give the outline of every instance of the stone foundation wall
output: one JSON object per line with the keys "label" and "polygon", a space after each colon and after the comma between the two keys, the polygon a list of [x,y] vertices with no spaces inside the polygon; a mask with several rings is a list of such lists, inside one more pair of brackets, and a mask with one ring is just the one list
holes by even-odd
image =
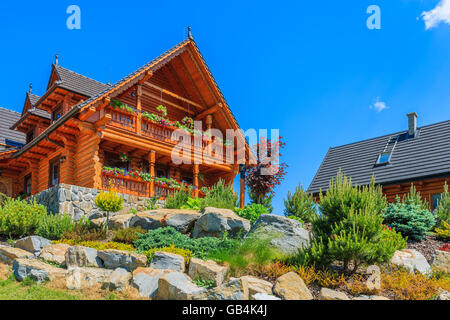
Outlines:
{"label": "stone foundation wall", "polygon": [[[95,198],[100,192],[100,190],[64,184],[61,184],[41,192],[29,198],[29,200],[35,199],[37,202],[47,207],[49,213],[54,214],[67,214],[71,216],[76,220],[86,217],[92,220],[105,216],[105,212],[99,209],[95,204]],[[125,194],[120,194],[124,199],[123,209],[115,214],[128,214],[134,209],[138,211],[138,212],[147,210],[150,198],[141,197]],[[164,205],[164,201],[158,201],[157,204],[160,208]]]}

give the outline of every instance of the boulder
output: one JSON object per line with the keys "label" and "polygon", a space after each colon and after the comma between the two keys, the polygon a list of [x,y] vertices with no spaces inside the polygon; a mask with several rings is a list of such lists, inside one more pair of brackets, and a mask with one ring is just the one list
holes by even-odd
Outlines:
{"label": "boulder", "polygon": [[98,257],[103,261],[104,267],[109,269],[124,268],[131,271],[139,267],[146,267],[147,258],[144,254],[139,254],[123,251],[110,249],[108,250],[103,250],[98,252]]}
{"label": "boulder", "polygon": [[19,248],[32,253],[38,258],[42,249],[43,248],[52,244],[50,240],[44,238],[39,236],[31,236],[29,237],[23,238],[14,242],[14,247]]}
{"label": "boulder", "polygon": [[310,240],[310,232],[304,229],[302,224],[298,221],[279,216],[277,215],[265,214],[260,216],[259,220],[253,225],[250,231],[245,238],[253,238],[263,240],[270,240],[270,244],[284,254],[296,254],[300,248],[309,246]]}
{"label": "boulder", "polygon": [[183,272],[185,271],[185,262],[184,257],[176,254],[160,251],[154,253],[152,261],[150,267],[154,269],[170,270],[174,271]]}
{"label": "boulder", "polygon": [[373,296],[362,295],[362,296],[357,297],[352,300],[378,300],[382,301],[383,300],[390,300],[389,298],[382,296],[373,295]]}
{"label": "boulder", "polygon": [[251,300],[269,301],[270,300],[281,300],[281,299],[275,296],[269,294],[261,293],[257,293],[252,296],[251,295]]}
{"label": "boulder", "polygon": [[431,268],[426,259],[420,252],[414,249],[406,249],[395,252],[393,257],[391,260],[391,264],[401,267],[404,267],[412,273],[415,271],[418,271],[424,275],[430,273]]}
{"label": "boulder", "polygon": [[16,279],[19,281],[22,281],[26,278],[30,278],[35,281],[39,283],[49,280],[54,280],[59,278],[63,278],[66,274],[66,269],[57,268],[48,264],[37,259],[16,259],[13,263],[12,270]]}
{"label": "boulder", "polygon": [[47,246],[43,248],[41,252],[40,257],[46,261],[61,264],[59,265],[65,266],[65,256],[67,249],[71,247],[70,246],[66,244],[56,244],[48,246]]}
{"label": "boulder", "polygon": [[129,285],[132,278],[132,276],[130,272],[129,273],[126,269],[120,268],[118,268],[112,272],[108,277],[103,284],[103,289],[116,290],[121,291]]}
{"label": "boulder", "polygon": [[187,275],[179,272],[171,272],[160,277],[158,283],[158,290],[156,296],[156,300],[192,300],[195,296],[202,295],[206,290],[195,285]]}
{"label": "boulder", "polygon": [[202,279],[207,280],[214,281],[215,286],[220,286],[225,279],[229,268],[219,265],[215,262],[210,260],[206,261],[200,259],[192,258],[190,262],[188,274],[191,278],[196,279]]}
{"label": "boulder", "polygon": [[110,218],[109,223],[109,228],[112,229],[124,229],[129,228],[129,226],[130,222],[135,215],[131,214],[128,214],[124,215],[117,215]]}
{"label": "boulder", "polygon": [[273,292],[284,300],[313,300],[313,297],[311,293],[300,276],[293,272],[290,272],[282,276],[277,279],[273,289]]}
{"label": "boulder", "polygon": [[99,267],[99,268],[103,267],[103,262],[98,256],[98,252],[96,249],[80,246],[74,246],[68,248],[65,255],[65,263],[67,268],[86,267]]}
{"label": "boulder", "polygon": [[240,278],[243,282],[245,282],[248,289],[249,296],[250,298],[259,293],[262,294],[272,295],[273,284],[270,282],[251,276],[244,276]]}
{"label": "boulder", "polygon": [[440,289],[438,295],[439,296],[435,299],[438,300],[448,300],[446,301],[450,300],[450,292]]}
{"label": "boulder", "polygon": [[206,207],[202,214],[195,224],[192,237],[196,238],[203,237],[221,237],[226,232],[233,236],[241,234],[244,235],[250,230],[250,222],[247,220],[240,217],[231,210],[227,209],[221,209]]}
{"label": "boulder", "polygon": [[195,223],[201,215],[201,213],[197,211],[191,210],[169,209],[158,209],[144,212],[136,215],[130,220],[129,225],[131,227],[137,227],[139,226],[145,230],[152,230],[163,227],[173,227],[178,231],[185,234],[192,230]]}
{"label": "boulder", "polygon": [[450,252],[439,250],[437,250],[434,259],[433,258],[432,268],[434,271],[441,272],[449,274],[450,272]]}
{"label": "boulder", "polygon": [[101,284],[106,281],[113,271],[111,270],[100,268],[81,268],[75,267],[67,271],[66,285],[69,290],[79,290],[83,289],[90,288],[97,284]]}
{"label": "boulder", "polygon": [[213,289],[207,294],[207,300],[249,300],[249,294],[247,284],[247,282],[242,280],[241,278],[237,279],[238,278],[232,278],[227,282],[220,286]]}
{"label": "boulder", "polygon": [[345,293],[334,290],[333,290],[326,288],[322,288],[320,291],[319,296],[319,300],[350,300],[346,294]]}
{"label": "boulder", "polygon": [[154,298],[158,290],[158,283],[160,278],[165,274],[170,273],[170,271],[166,270],[159,270],[151,268],[137,268],[133,273],[132,286],[138,289],[139,293],[141,297]]}
{"label": "boulder", "polygon": [[15,259],[30,259],[35,258],[34,254],[19,248],[16,248],[4,246],[5,247],[0,247],[0,262],[1,262],[5,264],[12,265]]}

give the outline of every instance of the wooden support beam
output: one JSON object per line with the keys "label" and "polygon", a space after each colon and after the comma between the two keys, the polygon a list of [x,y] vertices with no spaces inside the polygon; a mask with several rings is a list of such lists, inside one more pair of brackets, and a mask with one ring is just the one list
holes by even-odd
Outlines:
{"label": "wooden support beam", "polygon": [[218,103],[218,104],[204,111],[195,117],[195,120],[200,120],[204,118],[209,115],[213,114],[219,110],[223,108],[223,104],[222,103]]}
{"label": "wooden support beam", "polygon": [[[194,112],[176,104],[169,101],[163,99],[162,101],[163,103],[174,107],[185,112],[191,114],[189,115],[194,115]],[[161,100],[161,98],[151,93],[144,91],[143,94],[148,96],[159,101]]]}
{"label": "wooden support beam", "polygon": [[156,152],[152,150],[149,154],[148,157],[150,173],[152,179],[150,183],[150,197],[154,197],[155,195],[155,191],[154,180],[155,174],[156,156]]}
{"label": "wooden support beam", "polygon": [[205,109],[205,107],[189,99],[182,97],[177,94],[165,89],[153,84],[149,82],[145,82],[145,84],[152,88],[162,92],[184,102],[201,109],[201,110]]}
{"label": "wooden support beam", "polygon": [[194,164],[193,167],[193,175],[194,193],[194,197],[197,198],[199,197],[199,166],[198,164]]}
{"label": "wooden support beam", "polygon": [[101,103],[100,104],[97,108],[97,111],[101,111],[102,110],[108,106],[109,106],[111,102],[111,98],[110,97],[106,97],[104,98],[103,98]]}
{"label": "wooden support beam", "polygon": [[81,114],[79,115],[79,119],[82,121],[84,121],[91,117],[97,111],[95,107],[91,106]]}
{"label": "wooden support beam", "polygon": [[148,70],[145,74],[144,76],[138,83],[141,85],[145,83],[153,76],[153,72],[150,70]]}

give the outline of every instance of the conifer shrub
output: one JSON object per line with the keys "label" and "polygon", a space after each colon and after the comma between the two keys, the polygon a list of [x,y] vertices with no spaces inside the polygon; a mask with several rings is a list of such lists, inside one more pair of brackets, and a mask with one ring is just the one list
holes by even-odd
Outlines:
{"label": "conifer shrub", "polygon": [[35,200],[32,202],[28,202],[24,200],[7,199],[4,203],[2,207],[0,207],[0,233],[11,238],[20,238],[29,235],[33,235],[38,227],[40,222],[47,216],[47,209],[42,205],[38,204]]}
{"label": "conifer shrub", "polygon": [[442,221],[442,228],[436,228],[435,232],[438,237],[444,240],[450,240],[450,223],[445,222],[447,221]]}
{"label": "conifer shrub", "polygon": [[397,202],[389,205],[383,217],[386,224],[398,231],[405,237],[415,240],[420,240],[434,227],[436,222],[434,216],[429,210],[424,208],[416,199],[410,198],[405,198],[405,202],[401,202],[399,197],[397,197],[396,201]]}
{"label": "conifer shrub", "polygon": [[448,186],[445,182],[444,188],[444,192],[443,192],[436,208],[435,213],[437,219],[437,223],[438,227],[444,227],[444,222],[448,224],[450,224],[450,194],[448,190]]}
{"label": "conifer shrub", "polygon": [[317,215],[316,205],[314,202],[313,196],[304,191],[302,184],[300,183],[293,194],[288,192],[287,198],[284,202],[285,209],[284,212],[285,216],[288,217],[294,216],[299,218],[305,222],[312,222]]}
{"label": "conifer shrub", "polygon": [[192,257],[192,253],[190,250],[177,248],[173,245],[169,246],[171,247],[157,248],[151,249],[145,252],[146,257],[147,255],[147,261],[149,265],[153,259],[155,252],[159,252],[159,251],[171,253],[179,255],[183,257],[187,266],[189,264]]}
{"label": "conifer shrub", "polygon": [[330,181],[329,188],[325,195],[320,194],[320,206],[321,216],[313,219],[313,239],[310,247],[301,249],[298,255],[290,260],[297,264],[304,265],[315,265],[319,267],[328,267],[334,260],[342,263],[344,272],[354,273],[361,264],[370,264],[388,262],[396,250],[406,248],[406,242],[399,233],[386,229],[383,225],[382,213],[388,203],[382,193],[381,187],[377,187],[373,178],[369,185],[364,187],[353,186],[351,180],[347,178],[339,171],[336,177]]}
{"label": "conifer shrub", "polygon": [[140,227],[136,227],[138,228],[128,228],[116,230],[115,229],[114,234],[113,241],[123,243],[133,244],[137,239],[138,241],[138,235],[140,234],[144,234],[147,232]]}
{"label": "conifer shrub", "polygon": [[200,238],[196,239],[192,239],[171,227],[149,230],[146,234],[141,234],[134,244],[137,250],[144,253],[151,249],[164,248],[173,246],[180,249],[190,250],[195,258],[206,259],[212,253],[217,250],[224,249],[229,249],[233,248],[237,240],[230,239],[225,236],[221,239],[217,238],[209,237]]}

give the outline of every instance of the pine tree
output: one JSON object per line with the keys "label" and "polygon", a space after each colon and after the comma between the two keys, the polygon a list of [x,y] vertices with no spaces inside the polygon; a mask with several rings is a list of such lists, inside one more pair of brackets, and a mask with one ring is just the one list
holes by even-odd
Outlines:
{"label": "pine tree", "polygon": [[450,225],[450,194],[448,190],[448,186],[445,182],[444,188],[444,192],[443,192],[436,208],[435,214],[436,214],[438,221],[438,223],[439,227],[443,227],[443,221]]}
{"label": "pine tree", "polygon": [[317,215],[317,211],[313,196],[304,191],[302,184],[300,183],[295,190],[294,194],[288,193],[287,198],[284,202],[285,208],[284,213],[286,217],[293,216],[301,218],[305,222],[312,222]]}

